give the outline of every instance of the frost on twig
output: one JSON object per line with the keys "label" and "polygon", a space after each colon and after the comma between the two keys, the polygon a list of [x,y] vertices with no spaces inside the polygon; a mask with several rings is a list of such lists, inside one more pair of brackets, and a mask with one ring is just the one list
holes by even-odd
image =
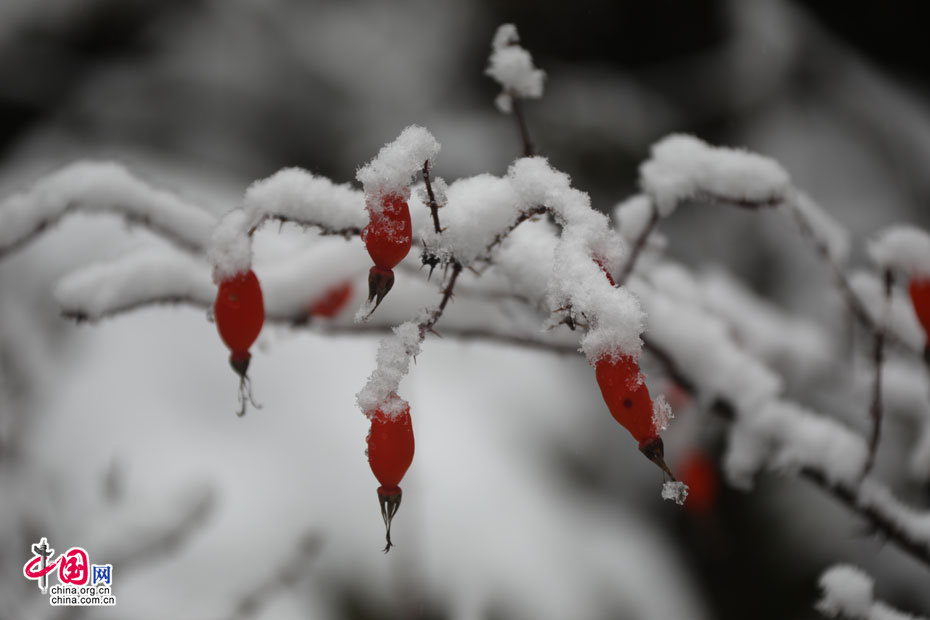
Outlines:
{"label": "frost on twig", "polygon": [[154,304],[182,303],[205,307],[211,304],[217,293],[203,262],[188,255],[159,248],[136,253],[114,260],[82,268],[64,277],[56,286],[55,297],[64,315],[79,320],[96,321],[106,317]]}
{"label": "frost on twig", "polygon": [[851,565],[839,564],[828,569],[821,576],[819,582],[822,592],[821,599],[815,604],[815,609],[828,618],[842,618],[846,620],[926,620],[926,619],[896,610],[874,598],[874,580],[863,571]]}
{"label": "frost on twig", "polygon": [[924,231],[913,226],[897,225],[880,231],[867,245],[868,254],[881,270],[898,270],[909,278],[930,277],[930,236]]}
{"label": "frost on twig", "polygon": [[519,37],[516,27],[512,24],[503,24],[498,28],[492,41],[492,49],[486,73],[501,85],[502,90],[495,100],[496,107],[503,113],[513,113],[516,119],[523,147],[523,155],[527,157],[534,155],[534,150],[520,100],[527,98],[540,98],[543,93],[543,84],[546,76],[544,72],[535,67],[530,53],[519,45]]}
{"label": "frost on twig", "polygon": [[144,226],[169,241],[189,251],[199,252],[205,247],[216,219],[210,213],[166,191],[153,188],[135,177],[120,164],[105,162],[77,162],[40,179],[28,190],[6,198],[0,204],[0,258],[23,245],[68,214],[79,211],[90,213],[111,213],[121,216],[130,222]]}
{"label": "frost on twig", "polygon": [[686,135],[671,135],[653,145],[650,159],[640,167],[640,181],[643,191],[652,198],[661,217],[668,217],[683,201],[692,200],[718,202],[750,209],[774,206],[786,200],[791,188],[789,176],[781,166],[773,160],[751,152],[723,147],[712,147],[697,138]]}
{"label": "frost on twig", "polygon": [[370,162],[358,170],[355,178],[362,183],[366,198],[366,207],[372,208],[371,197],[397,194],[409,198],[409,186],[412,179],[427,160],[434,160],[440,150],[440,145],[428,130],[420,126],[412,125],[405,128],[395,140],[384,145]]}
{"label": "frost on twig", "polygon": [[243,207],[254,226],[260,226],[262,221],[269,219],[296,223],[302,226],[318,228],[321,234],[345,236],[358,236],[368,220],[364,210],[364,198],[362,192],[346,184],[338,185],[326,178],[317,176],[299,168],[285,168],[267,178],[253,183],[246,191]]}

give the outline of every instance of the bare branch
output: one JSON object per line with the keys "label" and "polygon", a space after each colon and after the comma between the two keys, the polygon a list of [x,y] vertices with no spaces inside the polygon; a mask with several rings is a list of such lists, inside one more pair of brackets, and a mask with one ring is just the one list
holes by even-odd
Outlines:
{"label": "bare branch", "polygon": [[327,236],[340,236],[348,239],[361,235],[363,228],[355,226],[340,228],[332,228],[322,223],[294,218],[279,214],[267,214],[247,232],[251,237],[265,222],[270,220],[277,221],[281,223],[294,223],[305,228],[314,228],[318,229],[320,235]]}
{"label": "bare branch", "polygon": [[659,219],[659,212],[654,202],[650,199],[651,209],[651,214],[647,224],[636,239],[634,243],[629,256],[616,280],[616,286],[622,286],[632,272],[639,257],[645,247],[648,238],[654,229]]}
{"label": "bare branch", "polygon": [[430,174],[430,163],[428,159],[423,164],[422,173],[428,197],[428,208],[430,209],[435,231],[438,235],[442,233],[442,229],[439,220],[438,213],[439,205],[437,202],[432,186]]}
{"label": "bare branch", "polygon": [[534,146],[530,137],[526,121],[522,103],[522,99],[518,96],[512,96],[512,112],[517,124],[522,146],[522,153],[524,157],[532,157],[535,151]]}

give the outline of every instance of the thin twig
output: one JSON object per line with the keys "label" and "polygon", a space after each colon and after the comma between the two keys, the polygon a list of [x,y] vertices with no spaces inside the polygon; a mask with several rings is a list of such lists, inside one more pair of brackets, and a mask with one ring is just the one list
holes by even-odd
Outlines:
{"label": "thin twig", "polygon": [[631,249],[630,254],[623,266],[622,270],[616,279],[616,287],[622,286],[632,272],[639,257],[645,247],[647,240],[658,222],[659,217],[659,213],[654,201],[650,200],[651,212],[649,220],[635,241]]}
{"label": "thin twig", "polygon": [[512,108],[512,112],[517,124],[522,146],[522,152],[524,157],[532,157],[534,154],[534,146],[530,137],[526,121],[521,98],[517,96],[511,95]]}
{"label": "thin twig", "polygon": [[864,325],[873,334],[878,329],[876,324],[855,292],[840,265],[835,262],[826,243],[817,236],[812,226],[796,206],[789,202],[788,208],[804,236],[811,241],[816,251],[828,265],[833,273],[837,285],[852,315]]}
{"label": "thin twig", "polygon": [[756,210],[776,207],[783,203],[783,199],[779,196],[775,196],[759,199],[753,199],[742,197],[735,197],[718,194],[707,191],[700,191],[695,195],[695,199],[702,202],[713,203],[737,207],[752,210]]}
{"label": "thin twig", "polygon": [[428,206],[431,212],[435,232],[440,235],[442,231],[439,219],[438,212],[439,207],[432,187],[430,175],[430,164],[429,160],[425,160],[422,170],[422,173],[429,201],[427,206]]}
{"label": "thin twig", "polygon": [[296,219],[291,217],[279,214],[267,214],[257,223],[249,229],[248,234],[251,237],[265,222],[270,220],[277,221],[281,223],[294,223],[306,228],[317,228],[320,235],[327,236],[341,236],[347,239],[362,235],[362,227],[332,228],[322,223]]}
{"label": "thin twig", "polygon": [[430,313],[426,319],[419,324],[420,340],[424,339],[427,333],[431,331],[442,315],[448,303],[452,297],[455,284],[463,268],[462,264],[455,260],[452,264],[452,271],[447,284],[442,291],[442,298],[438,306]]}
{"label": "thin twig", "polygon": [[872,399],[869,411],[872,422],[872,429],[868,446],[868,456],[863,472],[863,476],[867,475],[873,468],[880,439],[883,413],[882,408],[882,367],[884,352],[885,333],[888,328],[893,282],[893,275],[891,269],[885,269],[883,276],[885,299],[885,318],[873,333],[873,354],[874,374]]}
{"label": "thin twig", "polygon": [[518,227],[524,222],[538,215],[542,215],[548,212],[548,208],[542,205],[538,205],[520,213],[518,217],[503,231],[497,234],[490,244],[489,243],[485,251],[485,260],[489,260],[489,257],[493,249],[498,245]]}

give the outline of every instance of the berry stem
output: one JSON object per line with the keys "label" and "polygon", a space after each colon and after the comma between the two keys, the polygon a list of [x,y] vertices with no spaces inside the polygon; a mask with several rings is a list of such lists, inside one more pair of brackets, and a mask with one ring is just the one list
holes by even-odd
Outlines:
{"label": "berry stem", "polygon": [[616,280],[616,287],[621,287],[632,272],[639,257],[645,247],[648,238],[654,229],[658,222],[659,214],[654,202],[650,199],[651,212],[649,220],[647,224],[636,239],[633,245],[629,256]]}

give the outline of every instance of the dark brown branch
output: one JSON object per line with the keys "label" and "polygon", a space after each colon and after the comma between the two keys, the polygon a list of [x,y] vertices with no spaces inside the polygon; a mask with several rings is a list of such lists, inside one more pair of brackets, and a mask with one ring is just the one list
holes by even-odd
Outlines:
{"label": "dark brown branch", "polygon": [[428,197],[428,206],[431,212],[435,232],[438,234],[442,234],[442,229],[440,223],[438,214],[439,204],[438,204],[432,187],[430,175],[430,163],[428,159],[423,164],[422,173]]}
{"label": "dark brown branch", "polygon": [[361,235],[363,229],[359,227],[332,228],[321,223],[295,219],[290,217],[278,214],[267,214],[260,221],[249,229],[248,234],[251,237],[266,221],[273,220],[282,223],[294,223],[306,228],[317,228],[320,235],[327,236],[341,236],[347,239]]}
{"label": "dark brown branch", "polygon": [[757,210],[777,207],[783,203],[783,198],[779,196],[773,196],[761,199],[752,199],[741,197],[726,196],[702,190],[696,194],[695,200],[702,202],[712,203],[736,207],[751,210]]}
{"label": "dark brown branch", "polygon": [[651,214],[647,224],[636,239],[631,249],[630,254],[616,280],[616,286],[622,286],[632,272],[639,257],[643,250],[650,235],[658,222],[659,216],[658,209],[653,201],[650,200]]}
{"label": "dark brown branch", "polygon": [[487,247],[485,253],[486,258],[490,256],[491,251],[498,245],[518,227],[524,222],[538,215],[542,215],[548,212],[548,208],[544,206],[540,205],[521,212],[514,222],[509,225],[505,230],[495,236],[493,240]]}
{"label": "dark brown branch", "polygon": [[524,157],[532,157],[534,154],[534,146],[530,137],[526,121],[521,98],[517,96],[511,95],[512,108],[512,112],[517,124],[522,146],[522,153]]}
{"label": "dark brown branch", "polygon": [[458,261],[454,261],[451,265],[452,272],[448,281],[442,292],[442,297],[439,304],[419,326],[420,339],[425,338],[426,334],[432,330],[442,315],[448,303],[452,297],[455,284],[463,268],[463,266]]}
{"label": "dark brown branch", "polygon": [[867,460],[863,472],[863,476],[869,473],[874,465],[881,434],[882,416],[882,362],[883,364],[885,334],[888,327],[893,281],[893,275],[890,269],[885,269],[883,276],[885,303],[885,320],[879,325],[873,333],[873,355],[874,373],[872,398],[869,411],[872,424],[872,429],[869,440]]}

